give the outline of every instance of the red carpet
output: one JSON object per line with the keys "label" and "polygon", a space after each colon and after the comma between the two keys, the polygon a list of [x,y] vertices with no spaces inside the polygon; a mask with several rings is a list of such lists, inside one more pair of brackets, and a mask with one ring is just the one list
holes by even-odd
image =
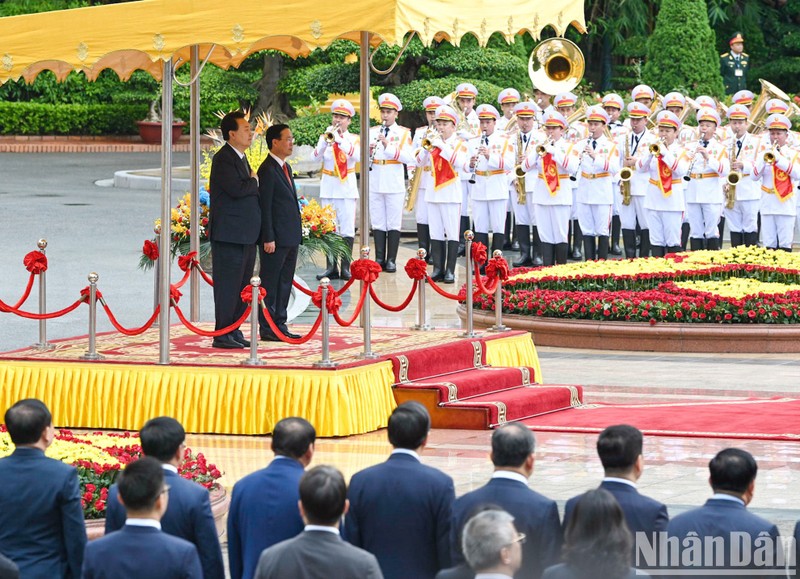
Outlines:
{"label": "red carpet", "polygon": [[545,431],[583,433],[597,433],[610,425],[624,423],[635,426],[647,435],[692,437],[758,439],[771,440],[800,440],[800,400],[785,398],[713,401],[681,404],[671,403],[635,405],[609,404],[591,404],[581,408],[575,408],[527,419],[522,422],[534,430]]}

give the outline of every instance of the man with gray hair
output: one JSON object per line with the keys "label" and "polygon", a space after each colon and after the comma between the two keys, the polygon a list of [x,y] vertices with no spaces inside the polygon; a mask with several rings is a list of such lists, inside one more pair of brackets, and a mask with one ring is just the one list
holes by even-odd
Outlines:
{"label": "man with gray hair", "polygon": [[522,566],[517,577],[529,579],[539,579],[545,568],[558,562],[561,544],[560,521],[556,502],[528,488],[528,480],[533,473],[534,465],[535,437],[529,429],[520,423],[509,423],[493,431],[491,458],[495,470],[488,484],[462,496],[454,502],[450,539],[451,557],[455,565],[463,561],[466,554],[462,552],[462,531],[467,520],[482,507],[490,505],[506,510],[513,515],[517,529],[528,536],[523,551]]}
{"label": "man with gray hair", "polygon": [[501,510],[487,510],[479,513],[470,519],[465,526],[462,541],[462,547],[466,560],[475,573],[475,579],[491,579],[512,578],[522,565],[522,551],[521,544],[525,542],[526,536],[518,532],[513,524],[514,518],[508,512]]}

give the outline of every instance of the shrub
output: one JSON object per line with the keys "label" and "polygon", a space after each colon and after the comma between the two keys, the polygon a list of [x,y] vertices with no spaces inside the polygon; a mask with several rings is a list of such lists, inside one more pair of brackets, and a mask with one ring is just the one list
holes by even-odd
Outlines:
{"label": "shrub", "polygon": [[504,88],[486,81],[459,77],[449,77],[414,81],[402,86],[392,87],[382,87],[382,90],[395,94],[403,102],[404,111],[417,112],[423,112],[422,102],[425,98],[432,95],[445,96],[453,92],[458,84],[465,82],[471,82],[479,90],[475,105],[487,103],[497,106],[497,95]]}
{"label": "shrub", "polygon": [[92,135],[115,134],[136,134],[137,129],[135,121],[145,118],[149,105],[97,104],[90,105],[80,104],[63,104],[59,105],[24,102],[0,102],[0,134],[36,135],[45,134],[66,135],[75,134]]}
{"label": "shrub", "polygon": [[[296,145],[316,145],[320,136],[332,123],[332,115],[328,113],[303,116],[287,121],[292,131]],[[359,134],[359,128],[360,118],[357,113],[352,119],[350,127],[350,133]],[[371,120],[370,125],[377,124]]]}

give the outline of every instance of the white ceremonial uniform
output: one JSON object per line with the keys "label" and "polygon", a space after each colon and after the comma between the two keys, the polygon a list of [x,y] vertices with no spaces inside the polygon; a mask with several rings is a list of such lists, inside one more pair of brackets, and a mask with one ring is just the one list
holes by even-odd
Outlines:
{"label": "white ceremonial uniform", "polygon": [[[685,184],[685,193],[686,209],[690,226],[690,237],[697,239],[712,239],[720,237],[719,222],[723,206],[723,196],[722,187],[730,170],[730,166],[726,149],[717,139],[714,138],[707,142],[706,148],[709,154],[707,162],[698,152],[694,157],[689,159],[690,180]],[[687,146],[688,156],[704,144],[701,141]]]}
{"label": "white ceremonial uniform", "polygon": [[[422,140],[428,132],[428,126],[423,126],[416,129],[412,142],[411,148],[415,158],[414,169],[414,174],[409,174],[409,180],[413,179],[417,171],[421,170],[419,187],[414,207],[416,223],[427,225],[429,221],[427,203],[425,199],[425,191],[427,187],[427,181],[431,178],[430,169],[430,165],[419,165],[417,161],[417,155],[421,147]],[[408,164],[409,170],[412,168],[412,164]]]}
{"label": "white ceremonial uniform", "polygon": [[[581,163],[579,168],[580,178],[576,191],[576,197],[579,223],[583,235],[591,237],[607,237],[610,233],[610,224],[614,194],[613,178],[619,173],[620,165],[619,152],[615,142],[602,135],[597,140],[590,138],[581,141],[575,145],[575,149],[580,152]],[[595,152],[595,158],[583,153],[587,146]]]}
{"label": "white ceremonial uniform", "polygon": [[[635,230],[637,221],[641,229],[648,229],[647,213],[644,204],[646,192],[649,187],[649,177],[647,173],[634,170],[630,181],[631,201],[628,206],[621,205],[619,209],[622,229]],[[637,135],[631,131],[627,136],[629,156],[634,157],[638,162],[648,155],[648,146],[658,140],[651,132],[646,130]],[[624,154],[624,144],[620,154]]]}
{"label": "white ceremonial uniform", "polygon": [[[514,210],[516,223],[520,225],[535,226],[537,222],[534,208],[533,193],[536,181],[539,178],[535,171],[526,171],[524,181],[526,204],[517,203],[516,183],[517,179],[515,171],[512,171],[510,176],[513,199],[512,206]],[[516,157],[520,159],[520,164],[524,166],[524,159],[536,148],[537,144],[545,141],[546,135],[540,131],[533,130],[528,133],[520,133],[520,140],[522,144],[520,153],[515,150]]]}
{"label": "white ceremonial uniform", "polygon": [[743,164],[742,175],[736,187],[735,202],[733,209],[724,208],[729,231],[739,233],[756,233],[758,227],[757,222],[761,196],[760,184],[750,178],[752,174],[757,151],[759,150],[762,137],[745,133],[741,139],[732,138],[726,145],[730,161],[740,160]]}
{"label": "white ceremonial uniform", "polygon": [[[630,131],[619,121],[609,123],[608,127],[613,140],[616,145],[618,154],[620,159],[620,167],[621,169],[625,147],[625,143]],[[612,216],[619,216],[621,209],[621,198],[619,184],[619,170],[612,177],[614,196],[613,195]]]}
{"label": "white ceremonial uniform", "polygon": [[437,140],[433,141],[441,151],[441,157],[448,161],[456,174],[455,181],[436,189],[432,173],[430,153],[426,149],[419,148],[416,156],[417,164],[427,168],[421,187],[425,186],[424,193],[421,188],[420,194],[425,197],[428,209],[429,224],[431,239],[439,241],[459,241],[459,229],[462,182],[460,176],[464,173],[469,171],[469,153],[468,148],[464,141],[454,134],[446,141]]}
{"label": "white ceremonial uniform", "polygon": [[562,137],[552,145],[554,159],[558,167],[559,187],[553,195],[550,191],[543,176],[542,158],[533,146],[522,164],[524,171],[535,170],[538,174],[532,196],[539,234],[542,242],[551,244],[568,243],[568,232],[571,210],[573,202],[573,192],[569,176],[578,169],[578,154],[573,145]]}
{"label": "white ceremonial uniform", "polygon": [[500,116],[496,122],[495,127],[495,131],[506,131],[506,128],[512,119],[514,117],[508,118],[504,116]]}
{"label": "white ceremonial uniform", "polygon": [[681,226],[685,205],[684,190],[682,177],[688,172],[689,162],[683,148],[676,140],[669,148],[662,144],[661,148],[664,153],[663,162],[672,170],[671,193],[664,195],[659,186],[659,160],[646,149],[646,154],[637,162],[636,170],[647,174],[649,184],[645,198],[645,203],[651,245],[657,247],[679,247],[681,243]]}
{"label": "white ceremonial uniform", "polygon": [[[504,233],[505,218],[508,196],[508,180],[506,174],[508,170],[514,166],[514,149],[511,140],[503,133],[496,131],[487,137],[489,154],[488,160],[484,155],[479,155],[474,171],[476,181],[471,190],[472,206],[472,215],[476,233],[486,233],[490,230],[495,233]],[[476,155],[483,139],[479,137],[470,141],[470,156]]]}
{"label": "white ceremonial uniform", "polygon": [[[466,117],[466,129],[458,130],[458,136],[467,143],[473,138],[481,135],[479,120],[477,113],[474,109]],[[461,216],[465,217],[469,215],[469,210],[471,191],[472,185],[468,182],[472,175],[469,171],[461,174],[462,186],[462,195]]]}
{"label": "white ceremonial uniform", "polygon": [[[755,157],[755,163],[751,177],[755,181],[760,180],[762,193],[760,210],[762,218],[762,241],[765,247],[791,249],[793,241],[795,220],[797,213],[797,187],[800,182],[800,153],[786,145],[775,151],[776,159],[774,164],[766,164],[763,158],[765,152],[772,149],[768,139],[763,139]],[[788,196],[781,198],[777,191],[774,181],[774,171],[775,167],[787,173],[791,181],[791,191]]]}
{"label": "white ceremonial uniform", "polygon": [[325,137],[321,136],[312,154],[315,160],[322,159],[323,163],[322,176],[320,184],[320,193],[321,205],[331,205],[336,213],[337,231],[342,237],[355,237],[355,221],[357,201],[359,196],[356,179],[356,163],[360,161],[359,136],[345,132],[339,139],[338,145],[347,158],[347,177],[343,182],[336,173],[334,162],[333,145],[326,142]]}
{"label": "white ceremonial uniform", "polygon": [[[401,230],[403,205],[406,191],[404,164],[413,163],[410,130],[395,123],[388,127],[377,126],[370,129],[370,143],[377,142],[369,181],[370,185],[370,211],[371,225],[374,230],[390,231]],[[385,148],[377,139],[382,130],[389,144]]]}

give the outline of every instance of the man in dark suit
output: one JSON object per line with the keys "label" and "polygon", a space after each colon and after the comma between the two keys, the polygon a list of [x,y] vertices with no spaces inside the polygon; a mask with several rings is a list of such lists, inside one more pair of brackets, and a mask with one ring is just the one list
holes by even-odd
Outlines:
{"label": "man in dark suit", "polygon": [[79,577],[86,540],[86,534],[77,473],[76,468],[45,456],[45,451],[55,437],[51,413],[41,401],[34,399],[19,400],[5,412],[5,423],[10,437],[16,448],[11,455],[0,460],[0,552],[14,562],[25,579],[75,579]]}
{"label": "man in dark suit", "polygon": [[535,437],[529,429],[520,423],[510,423],[493,431],[491,459],[494,466],[494,472],[490,481],[484,486],[458,498],[453,505],[453,520],[450,532],[450,545],[453,562],[458,563],[464,560],[461,543],[463,526],[480,509],[490,504],[503,509],[513,516],[515,528],[528,537],[522,548],[522,565],[516,577],[538,579],[545,568],[558,561],[561,544],[561,528],[557,505],[554,501],[529,488],[528,481],[534,470]]}
{"label": "man in dark suit", "polygon": [[345,538],[356,546],[366,549],[377,557],[384,576],[388,579],[433,579],[439,570],[450,565],[448,541],[452,503],[454,499],[454,487],[452,479],[440,471],[422,464],[418,454],[425,448],[430,427],[430,417],[425,407],[417,402],[407,402],[400,405],[393,411],[388,423],[388,438],[394,449],[387,461],[359,472],[352,477],[348,494],[350,507],[345,523]]}
{"label": "man in dark suit", "polygon": [[339,523],[348,508],[347,489],[343,476],[338,470],[330,466],[318,466],[304,474],[299,485],[300,504],[299,510],[305,524],[303,532],[294,538],[286,540],[265,550],[261,555],[255,575],[256,579],[329,579],[382,579],[381,571],[375,556],[344,541],[340,538]]}
{"label": "man in dark suit", "polygon": [[[642,474],[644,465],[643,452],[643,434],[636,428],[629,425],[615,425],[607,427],[599,436],[597,442],[597,451],[604,469],[605,475],[600,487],[610,492],[618,501],[625,515],[626,522],[636,544],[637,534],[642,533],[640,540],[647,540],[652,545],[657,545],[658,532],[666,531],[669,518],[665,505],[653,499],[640,494],[635,486]],[[566,529],[579,495],[566,502],[563,528]],[[637,552],[634,545],[631,564],[639,568],[647,569],[646,560],[636,561]]]}
{"label": "man in dark suit", "polygon": [[128,464],[119,476],[117,497],[127,511],[127,519],[123,528],[94,541],[87,546],[81,579],[202,579],[203,575],[196,547],[190,542],[163,532],[159,522],[168,506],[170,487],[165,481],[164,472],[161,463],[154,458],[144,457]]}
{"label": "man in dark suit", "polygon": [[[204,579],[225,579],[223,559],[215,523],[211,509],[208,490],[200,484],[185,479],[178,474],[178,467],[183,463],[185,447],[185,431],[181,424],[173,418],[164,416],[151,419],[140,430],[140,439],[144,454],[159,461],[162,466],[166,483],[170,488],[168,508],[161,519],[161,526],[164,532],[184,539],[195,545],[200,558]],[[117,498],[119,485],[113,485],[108,494],[105,529],[106,534],[123,528],[126,520],[125,509]]]}
{"label": "man in dark suit", "polygon": [[[258,170],[261,211],[261,233],[259,242],[261,263],[260,275],[266,292],[266,305],[274,323],[283,335],[295,339],[301,336],[289,332],[287,325],[287,311],[297,259],[299,246],[302,241],[301,216],[291,169],[285,160],[292,154],[294,141],[291,130],[284,124],[276,124],[268,128],[265,137],[270,152]],[[259,312],[261,340],[276,341],[281,340],[267,323],[264,314]]]}
{"label": "man in dark suit", "polygon": [[[215,330],[220,330],[228,327],[240,320],[247,307],[240,295],[243,288],[249,285],[254,269],[257,243],[261,228],[261,213],[259,203],[259,185],[257,176],[250,166],[244,153],[252,142],[252,130],[243,112],[238,111],[229,113],[222,119],[221,130],[223,138],[226,142],[213,157],[209,182],[210,194],[209,236],[212,248],[212,261],[214,276]],[[212,346],[216,348],[237,349],[249,347],[249,341],[245,339],[240,329],[236,329],[213,339]]]}
{"label": "man in dark suit", "polygon": [[297,507],[299,498],[299,481],[313,456],[316,433],[314,427],[303,418],[291,417],[279,421],[275,426],[272,436],[272,447],[275,457],[268,467],[250,474],[236,483],[233,489],[227,525],[228,533],[228,553],[231,579],[252,579],[261,552],[275,544],[295,536],[303,531],[303,522]]}
{"label": "man in dark suit", "polygon": [[[703,506],[678,515],[670,521],[667,530],[667,542],[674,542],[670,547],[677,553],[659,553],[659,559],[667,563],[672,559],[681,565],[673,567],[676,576],[686,576],[692,571],[713,570],[716,576],[725,576],[725,572],[731,570],[730,576],[741,576],[749,570],[753,570],[752,576],[767,576],[784,577],[784,556],[777,526],[766,520],[747,511],[746,506],[753,499],[757,469],[756,461],[749,452],[735,448],[728,448],[719,452],[709,463],[710,477],[709,482],[715,494]],[[768,575],[772,569],[775,575]]]}

